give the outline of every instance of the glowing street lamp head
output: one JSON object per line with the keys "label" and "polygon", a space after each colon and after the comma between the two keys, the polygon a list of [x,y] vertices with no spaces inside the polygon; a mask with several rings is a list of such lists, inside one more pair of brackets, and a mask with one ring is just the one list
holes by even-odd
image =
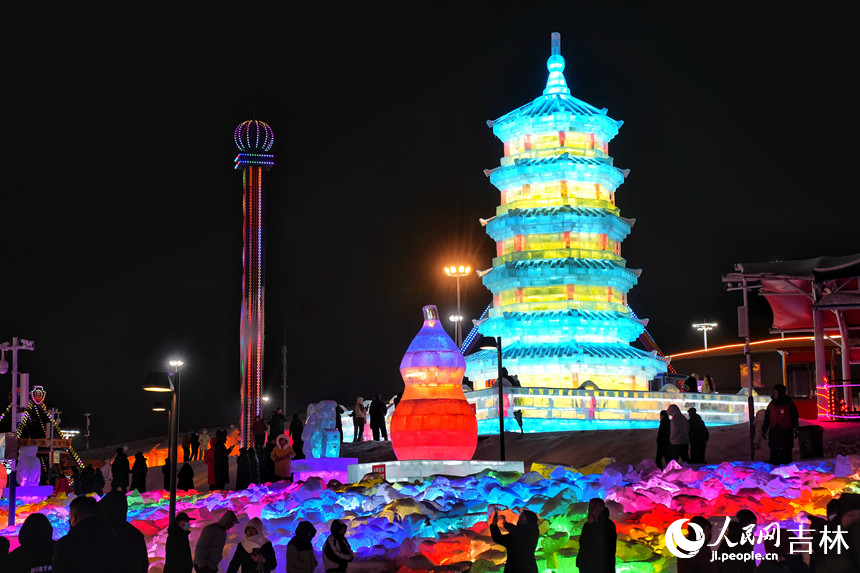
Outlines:
{"label": "glowing street lamp head", "polygon": [[176,369],[180,368],[184,365],[184,361],[178,359],[174,359],[169,361],[169,365],[173,368]]}
{"label": "glowing street lamp head", "polygon": [[466,265],[453,265],[444,267],[444,271],[448,277],[463,277],[468,275],[471,271],[471,267]]}

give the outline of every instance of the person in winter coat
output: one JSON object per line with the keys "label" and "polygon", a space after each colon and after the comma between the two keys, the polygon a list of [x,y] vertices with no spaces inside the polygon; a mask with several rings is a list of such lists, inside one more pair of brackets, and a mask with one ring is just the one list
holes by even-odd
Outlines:
{"label": "person in winter coat", "polygon": [[97,514],[97,503],[95,498],[83,496],[70,501],[68,517],[70,526],[69,533],[55,543],[51,569],[55,573],[114,573],[125,571],[126,561],[119,553],[121,549],[116,535],[106,520]]}
{"label": "person in winter coat", "polygon": [[81,487],[81,491],[84,496],[90,493],[98,493],[101,495],[102,491],[98,489],[97,480],[97,472],[92,464],[88,464],[81,472],[80,477]]}
{"label": "person in winter coat", "polygon": [[323,565],[326,572],[346,572],[349,563],[353,561],[355,556],[345,536],[348,528],[342,521],[335,519],[332,523],[330,528],[331,534],[327,539],[324,545],[322,555]]}
{"label": "person in winter coat", "polygon": [[[712,529],[711,523],[705,518],[701,516],[696,516],[690,519],[690,524],[695,524],[702,528],[705,544],[693,557],[677,559],[677,573],[714,573],[714,565],[711,560],[713,554],[708,545],[711,541]],[[688,531],[686,538],[692,541],[697,539],[694,528],[688,525]]]}
{"label": "person in winter coat", "polygon": [[277,562],[272,543],[265,537],[262,521],[255,517],[248,522],[244,529],[245,536],[237,546],[233,557],[226,573],[240,573],[271,572],[276,568]]}
{"label": "person in winter coat", "polygon": [[257,449],[261,449],[265,445],[265,441],[267,426],[260,416],[256,415],[251,429],[254,437],[254,444]]}
{"label": "person in winter coat", "polygon": [[249,447],[247,450],[248,454],[251,483],[256,484],[262,483],[260,473],[259,458],[257,452],[259,451],[253,447]]}
{"label": "person in winter coat", "polygon": [[149,564],[146,543],[144,534],[127,521],[127,515],[128,505],[126,496],[118,491],[114,491],[106,494],[97,504],[98,515],[105,519],[114,531],[121,556],[124,562],[122,571],[130,573],[147,573]]}
{"label": "person in winter coat", "polygon": [[292,440],[293,447],[296,454],[296,459],[304,459],[302,434],[304,429],[303,424],[298,414],[294,414],[289,429],[289,433]]}
{"label": "person in winter coat", "polygon": [[135,460],[132,469],[132,477],[130,489],[132,490],[136,490],[140,493],[146,492],[146,482],[148,469],[146,459],[141,451],[135,454]]}
{"label": "person in winter coat", "polygon": [[[505,564],[504,573],[538,573],[535,557],[535,553],[540,534],[538,527],[538,519],[536,514],[529,510],[522,510],[516,525],[508,523],[504,516],[500,516],[496,509],[490,528],[491,535],[494,542],[505,547],[507,551],[507,559]],[[508,533],[503,535],[498,525],[499,519]]]}
{"label": "person in winter coat", "polygon": [[655,461],[658,467],[662,469],[664,466],[664,461],[668,463],[671,458],[670,428],[671,424],[670,419],[666,410],[660,411],[660,422],[657,435],[657,451]]}
{"label": "person in winter coat", "polygon": [[609,518],[609,512],[601,498],[594,498],[590,500],[586,523],[583,527],[580,538],[580,548],[576,558],[576,565],[581,573],[607,573],[615,571],[615,560],[617,535],[615,523]]}
{"label": "person in winter coat", "polygon": [[236,478],[235,487],[236,490],[242,490],[247,489],[251,482],[251,476],[250,463],[247,448],[239,448],[239,454],[237,460]]}
{"label": "person in winter coat", "polygon": [[788,464],[792,462],[792,451],[797,430],[799,426],[799,418],[797,409],[792,399],[787,396],[785,384],[776,384],[772,394],[772,399],[767,408],[764,421],[763,434],[768,441],[770,448],[770,463],[774,465]]}
{"label": "person in winter coat", "polygon": [[710,375],[705,375],[704,380],[703,378],[701,393],[716,393],[716,388],[713,379]]}
{"label": "person in winter coat", "polygon": [[108,484],[112,484],[112,474],[111,459],[105,459],[104,462],[99,469],[99,473],[102,474],[102,482],[103,486],[101,491],[96,492],[100,494],[104,493],[104,486],[107,486]]}
{"label": "person in winter coat", "polygon": [[260,457],[260,462],[261,480],[265,483],[276,481],[277,477],[275,474],[275,463],[272,457],[272,453],[275,449],[276,445],[274,440],[270,440],[266,445]]}
{"label": "person in winter coat", "polygon": [[200,436],[196,432],[191,434],[190,440],[191,450],[191,456],[190,460],[193,461],[198,459],[200,447]]}
{"label": "person in winter coat", "polygon": [[216,440],[213,447],[214,453],[213,457],[214,459],[215,489],[220,490],[225,489],[226,485],[229,481],[229,456],[235,446],[231,446],[228,449],[226,445],[227,439],[227,432],[219,429],[216,433]]}
{"label": "person in winter coat", "polygon": [[18,537],[20,545],[10,554],[2,570],[7,573],[30,573],[34,571],[51,571],[52,556],[54,551],[53,528],[47,517],[40,513],[31,513],[22,524]]}
{"label": "person in winter coat", "polygon": [[217,573],[227,536],[227,531],[239,522],[233,510],[226,510],[220,517],[218,522],[207,525],[201,532],[196,545],[194,555],[194,566],[197,573]]}
{"label": "person in winter coat", "polygon": [[180,512],[170,524],[168,528],[168,534],[166,542],[164,573],[191,573],[193,566],[193,562],[189,539],[191,518],[184,512]]}
{"label": "person in winter coat", "polygon": [[121,447],[116,449],[116,455],[111,465],[111,470],[113,478],[111,486],[112,490],[120,490],[124,493],[127,493],[129,485],[129,476],[130,470],[128,458]]}
{"label": "person in winter coat", "polygon": [[188,463],[183,463],[183,464],[178,473],[177,490],[189,491],[195,489],[194,484],[194,472],[192,466]]}
{"label": "person in winter coat", "polygon": [[200,449],[199,459],[203,459],[204,454],[210,447],[211,439],[209,434],[208,429],[204,428],[200,433],[199,437]]}
{"label": "person in winter coat", "polygon": [[278,480],[290,479],[291,475],[291,459],[296,455],[289,443],[289,439],[286,435],[282,434],[277,437],[276,446],[272,451],[270,456],[275,465],[274,470]]}
{"label": "person in winter coat", "polygon": [[689,421],[683,415],[677,405],[673,404],[667,408],[667,412],[671,419],[670,426],[670,456],[672,460],[679,460],[689,463],[689,457],[688,453],[689,447]]}
{"label": "person in winter coat", "polygon": [[355,404],[353,412],[354,437],[353,442],[359,442],[363,441],[363,434],[366,420],[367,410],[364,404],[362,397],[358,397]]}
{"label": "person in winter coat", "polygon": [[191,458],[191,437],[190,433],[183,434],[182,443],[183,461],[189,461]]}
{"label": "person in winter coat", "polygon": [[209,491],[215,490],[215,481],[214,458],[214,446],[217,438],[211,438],[209,441],[209,445],[204,454],[203,458],[208,470],[208,479]]}
{"label": "person in winter coat", "polygon": [[383,401],[380,393],[377,393],[370,405],[369,409],[370,425],[373,435],[374,441],[380,441],[380,435],[382,440],[387,440],[388,437],[385,418],[387,413],[387,404]]}
{"label": "person in winter coat", "polygon": [[702,418],[697,412],[696,408],[692,407],[688,409],[689,417],[689,434],[690,456],[690,463],[706,464],[705,453],[709,436],[709,432]]}
{"label": "person in winter coat", "polygon": [[312,524],[308,521],[301,521],[298,525],[294,536],[287,545],[286,558],[286,573],[312,573],[318,564],[312,543],[313,538],[316,534],[316,530]]}
{"label": "person in winter coat", "polygon": [[268,422],[270,429],[269,436],[269,440],[275,440],[279,435],[284,434],[285,423],[286,419],[280,406],[276,410],[269,415]]}

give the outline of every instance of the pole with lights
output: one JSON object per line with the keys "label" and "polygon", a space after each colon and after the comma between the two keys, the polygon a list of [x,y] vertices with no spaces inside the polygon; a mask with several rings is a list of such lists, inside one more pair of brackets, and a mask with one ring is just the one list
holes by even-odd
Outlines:
{"label": "pole with lights", "polygon": [[708,350],[708,342],[707,335],[710,330],[712,330],[718,326],[718,323],[705,322],[700,323],[696,323],[692,324],[692,327],[699,331],[703,333],[704,346],[704,350]]}
{"label": "pole with lights", "polygon": [[[180,402],[180,380],[181,368],[185,363],[181,360],[171,360],[169,364],[174,372],[150,372],[147,376],[143,386],[144,391],[157,392],[171,392],[171,405],[169,415],[169,425],[170,429],[169,442],[169,465],[168,470],[171,477],[170,484],[169,519],[172,524],[176,514],[176,470],[178,458],[178,437]],[[152,410],[163,411],[158,405]]]}
{"label": "pole with lights", "polygon": [[485,338],[486,344],[479,347],[483,350],[495,350],[497,354],[497,378],[496,383],[498,390],[498,405],[500,452],[500,460],[504,462],[506,458],[505,449],[504,418],[504,387],[502,379],[502,341],[501,337],[494,338],[488,337]]}
{"label": "pole with lights", "polygon": [[[18,350],[34,350],[34,341],[13,337],[12,342],[5,342],[0,345],[0,374],[4,374],[9,370],[9,365],[5,359],[5,351],[12,351],[12,372],[11,411],[11,430],[13,435],[17,436],[19,420],[18,404]],[[15,525],[16,488],[17,482],[16,460],[12,460],[12,470],[8,481],[9,493],[8,525],[11,527]]]}
{"label": "pole with lights", "polygon": [[460,284],[460,278],[463,277],[468,276],[471,271],[470,266],[458,265],[452,265],[444,268],[444,271],[447,276],[456,278],[457,292],[457,308],[456,321],[453,316],[451,318],[455,323],[456,342],[458,348],[462,348],[462,316],[461,307]]}

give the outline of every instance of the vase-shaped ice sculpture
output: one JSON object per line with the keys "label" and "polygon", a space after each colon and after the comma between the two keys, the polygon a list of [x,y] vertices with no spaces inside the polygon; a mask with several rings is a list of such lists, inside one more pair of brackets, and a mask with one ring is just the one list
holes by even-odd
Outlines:
{"label": "vase-shaped ice sculpture", "polygon": [[475,452],[477,441],[477,418],[462,392],[462,379],[465,369],[464,357],[442,326],[435,305],[424,306],[424,324],[410,345],[401,362],[400,371],[405,383],[405,390],[391,420],[391,441],[397,460],[470,460]]}

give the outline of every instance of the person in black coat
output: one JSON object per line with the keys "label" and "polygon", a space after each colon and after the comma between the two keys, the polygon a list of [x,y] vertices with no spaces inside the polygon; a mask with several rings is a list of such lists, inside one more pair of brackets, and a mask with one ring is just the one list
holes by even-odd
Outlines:
{"label": "person in black coat", "polygon": [[169,526],[165,554],[165,565],[162,573],[190,573],[193,568],[193,562],[189,539],[191,518],[184,512],[179,512]]}
{"label": "person in black coat", "polygon": [[286,419],[280,406],[273,412],[269,414],[268,423],[270,427],[269,439],[270,441],[275,439],[280,435],[284,433]]}
{"label": "person in black coat", "polygon": [[89,464],[81,471],[80,478],[81,491],[83,495],[91,493],[103,493],[97,489],[97,484],[96,471],[93,465]]}
{"label": "person in black coat", "polygon": [[[537,573],[538,569],[536,564],[535,553],[540,534],[538,527],[538,518],[534,512],[524,509],[519,517],[516,525],[508,523],[503,516],[500,516],[497,509],[494,513],[490,530],[493,541],[505,547],[507,551],[507,559],[505,564],[504,573]],[[503,534],[498,525],[499,520],[503,521],[502,525],[509,533]]]}
{"label": "person in black coat", "polygon": [[799,426],[799,416],[796,406],[791,398],[787,396],[785,384],[776,384],[774,388],[771,401],[766,409],[763,430],[763,435],[768,441],[770,449],[770,463],[774,465],[790,464],[792,460],[792,451],[797,430]]}
{"label": "person in black coat", "polygon": [[225,430],[218,430],[216,433],[216,441],[214,445],[214,460],[215,490],[223,490],[229,481],[229,460],[228,458],[234,447],[233,445],[228,449],[226,446],[227,438],[227,434]]}
{"label": "person in black coat", "polygon": [[586,523],[583,527],[580,538],[580,546],[576,561],[576,565],[581,573],[607,573],[615,571],[615,559],[617,534],[615,524],[609,517],[609,512],[603,499],[595,498],[590,500]]}
{"label": "person in black coat", "polygon": [[252,446],[247,448],[249,463],[251,484],[261,484],[260,466],[256,448]]}
{"label": "person in black coat", "polygon": [[196,433],[192,433],[190,439],[190,443],[191,455],[190,460],[197,460],[199,455],[200,441],[200,436]]}
{"label": "person in black coat", "polygon": [[667,462],[671,459],[671,449],[670,434],[671,422],[666,410],[660,411],[660,422],[657,437],[657,451],[655,459],[657,466],[662,469],[664,466],[664,461]]}
{"label": "person in black coat", "polygon": [[127,521],[127,515],[128,505],[126,496],[120,492],[114,491],[107,494],[98,502],[97,507],[98,515],[104,518],[113,530],[117,538],[117,544],[120,549],[120,554],[124,561],[122,571],[130,573],[147,573],[149,564],[146,543],[143,533]]}
{"label": "person in black coat", "polygon": [[124,493],[128,492],[130,467],[128,458],[121,447],[116,449],[116,455],[111,465],[112,476],[113,476],[111,487],[112,490],[120,490]]}
{"label": "person in black coat", "polygon": [[382,399],[381,394],[377,393],[370,405],[369,409],[370,425],[373,435],[374,441],[379,441],[381,436],[382,441],[388,439],[386,424],[387,405]]}
{"label": "person in black coat", "polygon": [[302,434],[304,429],[303,424],[298,414],[296,412],[293,416],[289,429],[289,433],[292,439],[293,447],[296,453],[295,459],[304,459]]}
{"label": "person in black coat", "polygon": [[260,465],[261,475],[261,480],[266,483],[276,481],[275,468],[274,462],[271,457],[271,454],[275,447],[275,443],[274,440],[270,440],[265,446],[263,453],[262,461]]}
{"label": "person in black coat", "polygon": [[239,448],[239,454],[237,460],[236,478],[235,487],[236,490],[242,490],[247,489],[251,482],[251,476],[250,463],[247,448]]}
{"label": "person in black coat", "polygon": [[702,418],[697,412],[696,408],[692,407],[688,409],[689,419],[690,463],[694,463],[705,464],[705,453],[709,436],[709,432]]}
{"label": "person in black coat", "polygon": [[194,489],[194,472],[192,466],[187,462],[183,464],[178,473],[177,490],[189,491]]}
{"label": "person in black coat", "polygon": [[51,569],[55,573],[115,573],[119,571],[126,571],[125,562],[120,553],[121,549],[116,535],[106,520],[97,514],[97,503],[94,497],[77,497],[69,505],[69,533],[55,543]]}
{"label": "person in black coat", "polygon": [[20,545],[10,554],[2,571],[9,573],[29,573],[33,571],[50,571],[54,546],[52,525],[45,515],[38,513],[31,513],[24,522],[21,527],[18,538]]}
{"label": "person in black coat", "polygon": [[148,467],[147,466],[146,459],[141,451],[135,454],[134,463],[132,469],[132,477],[130,489],[132,490],[136,490],[140,493],[146,492],[146,483]]}

